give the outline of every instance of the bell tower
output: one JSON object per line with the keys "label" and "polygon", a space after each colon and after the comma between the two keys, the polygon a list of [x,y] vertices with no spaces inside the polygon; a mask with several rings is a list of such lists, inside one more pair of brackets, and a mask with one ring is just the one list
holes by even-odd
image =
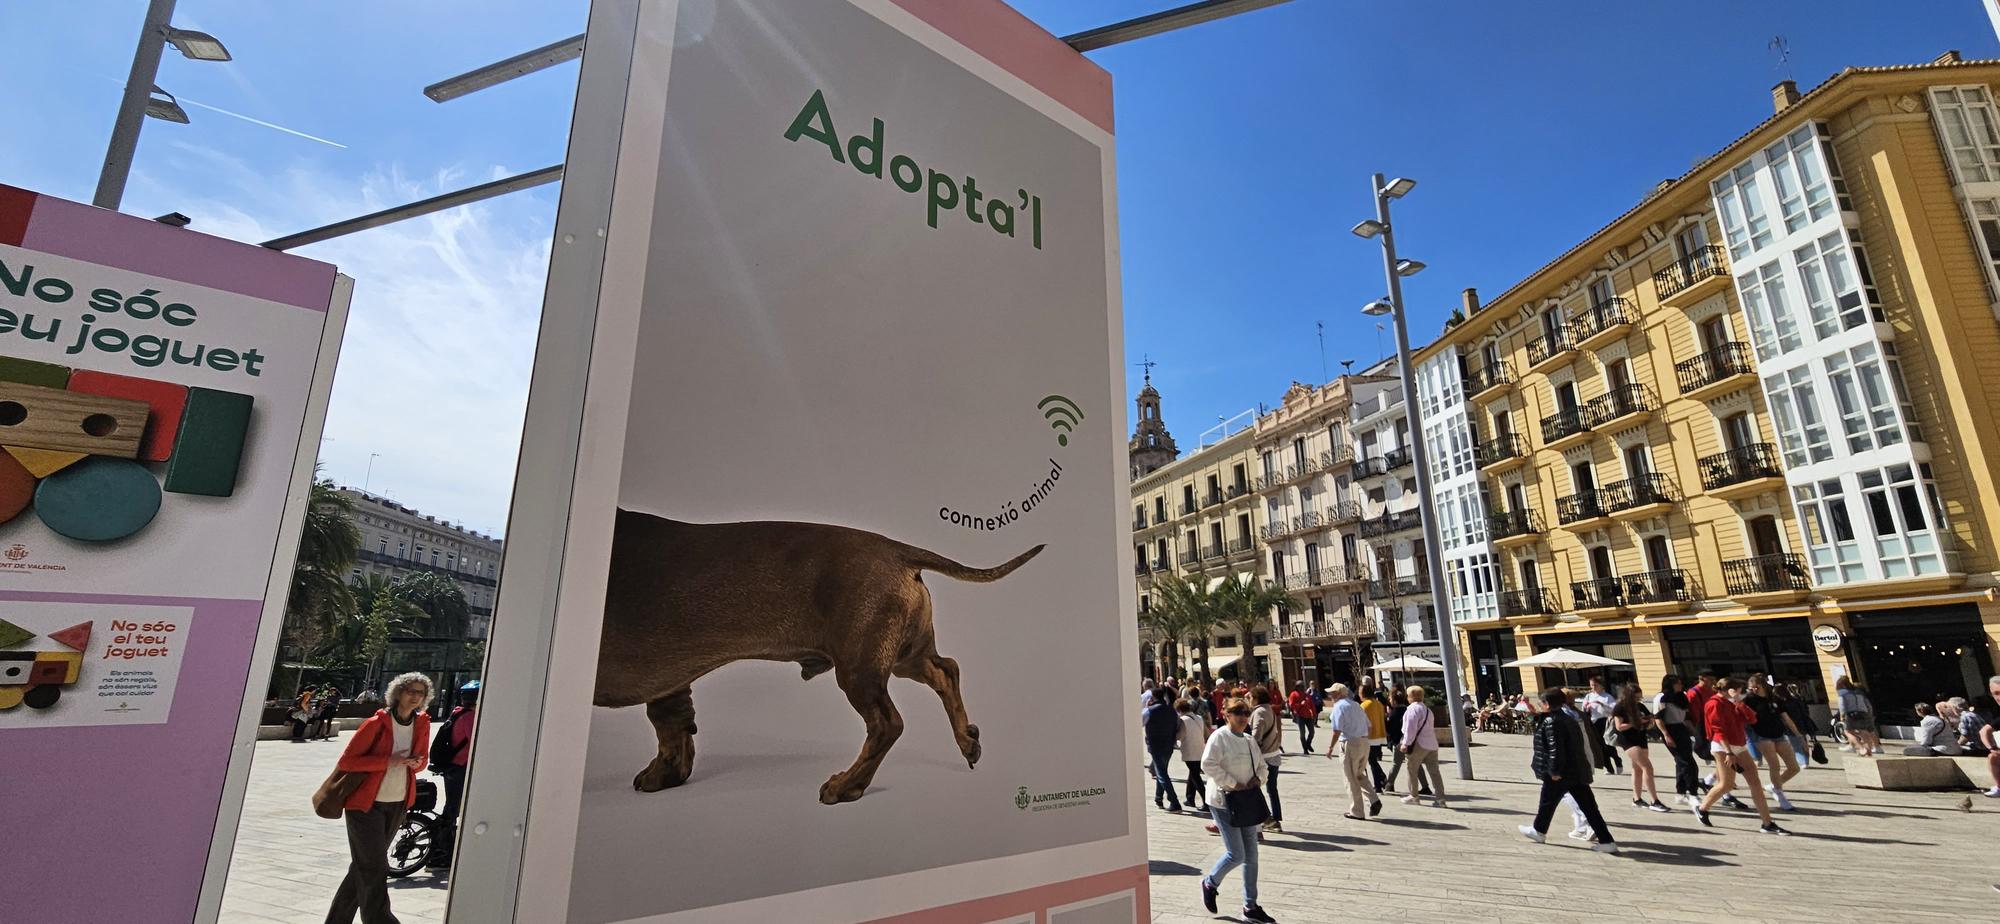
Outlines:
{"label": "bell tower", "polygon": [[1131,477],[1136,480],[1174,461],[1178,456],[1178,450],[1161,417],[1161,395],[1150,383],[1150,372],[1155,363],[1148,359],[1139,364],[1145,369],[1144,386],[1136,398],[1137,418],[1128,448]]}

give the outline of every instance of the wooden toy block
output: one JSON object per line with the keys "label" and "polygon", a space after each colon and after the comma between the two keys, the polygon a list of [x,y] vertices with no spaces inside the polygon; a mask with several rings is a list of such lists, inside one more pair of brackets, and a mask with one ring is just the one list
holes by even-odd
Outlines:
{"label": "wooden toy block", "polygon": [[233,493],[250,422],[253,396],[199,387],[190,387],[178,435],[165,476],[165,490],[175,493],[226,497]]}
{"label": "wooden toy block", "polygon": [[32,500],[36,478],[25,466],[8,453],[0,451],[0,523],[11,521],[23,511]]}
{"label": "wooden toy block", "polygon": [[83,656],[82,652],[39,651],[36,662],[37,670],[47,670],[50,679],[45,680],[37,679],[32,682],[39,683],[69,684],[75,682],[79,674]]}
{"label": "wooden toy block", "polygon": [[37,489],[34,506],[37,517],[54,532],[79,541],[105,542],[126,538],[144,528],[157,514],[161,501],[161,487],[149,470],[137,461],[92,456],[42,481]]}
{"label": "wooden toy block", "polygon": [[[0,618],[0,648],[12,648],[35,637],[35,634]],[[0,658],[6,658],[10,653],[5,652],[0,652]]]}
{"label": "wooden toy block", "polygon": [[64,389],[72,372],[69,368],[53,364],[11,357],[0,356],[0,381],[57,389]]}
{"label": "wooden toy block", "polygon": [[35,653],[30,651],[0,651],[0,685],[23,684],[28,682],[28,677],[35,661]]}
{"label": "wooden toy block", "polygon": [[49,633],[47,637],[79,652],[87,649],[94,624],[90,622],[84,622],[64,629]]}
{"label": "wooden toy block", "polygon": [[86,452],[67,452],[11,446],[0,446],[5,451],[4,455],[17,463],[34,479],[44,478],[86,457]]}
{"label": "wooden toy block", "polygon": [[24,689],[17,686],[0,686],[0,711],[12,709],[20,705],[24,697]]}
{"label": "wooden toy block", "polygon": [[31,663],[29,673],[28,682],[37,684],[48,683],[63,683],[68,670],[68,665],[64,662],[51,659],[39,659]]}
{"label": "wooden toy block", "polygon": [[144,402],[0,381],[0,445],[129,458],[137,457],[150,409]]}
{"label": "wooden toy block", "polygon": [[69,375],[68,386],[69,391],[145,402],[149,406],[150,414],[137,458],[151,462],[163,462],[169,459],[178,433],[189,389],[179,384],[135,377],[85,370],[76,370]]}

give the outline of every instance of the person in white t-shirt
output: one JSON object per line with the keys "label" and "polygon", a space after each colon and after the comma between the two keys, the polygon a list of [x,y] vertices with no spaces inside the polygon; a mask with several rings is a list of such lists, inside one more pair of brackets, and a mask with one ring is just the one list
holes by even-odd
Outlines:
{"label": "person in white t-shirt", "polygon": [[1622,771],[1622,761],[1614,747],[1604,745],[1603,738],[1617,700],[1607,689],[1602,676],[1592,676],[1589,681],[1590,691],[1578,704],[1588,719],[1592,732],[1591,740],[1587,742],[1597,758],[1597,765],[1607,772],[1616,774]]}

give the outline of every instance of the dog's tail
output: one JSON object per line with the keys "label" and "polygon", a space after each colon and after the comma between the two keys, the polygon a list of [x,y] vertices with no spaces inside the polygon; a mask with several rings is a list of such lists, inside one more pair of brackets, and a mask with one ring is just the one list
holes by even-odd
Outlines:
{"label": "dog's tail", "polygon": [[952,560],[929,550],[904,544],[906,563],[915,569],[932,571],[957,580],[982,583],[996,581],[1007,576],[1044,550],[1046,544],[1039,544],[999,566],[988,568],[974,568]]}

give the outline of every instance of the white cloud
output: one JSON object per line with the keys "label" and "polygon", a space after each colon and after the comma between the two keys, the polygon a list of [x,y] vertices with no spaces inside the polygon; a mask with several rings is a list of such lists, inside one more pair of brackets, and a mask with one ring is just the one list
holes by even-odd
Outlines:
{"label": "white cloud", "polygon": [[[556,188],[552,186],[377,228],[298,250],[300,254],[335,264],[356,282],[320,458],[329,477],[388,496],[431,515],[496,535],[505,527],[548,258]],[[272,176],[224,153],[192,145],[176,145],[159,175],[200,178],[209,190],[227,190],[227,199],[155,184],[151,175],[135,176],[133,196],[193,216],[195,229],[253,243],[477,183],[458,170],[414,180],[391,167],[355,180],[300,169]],[[494,178],[513,171],[494,167]]]}

